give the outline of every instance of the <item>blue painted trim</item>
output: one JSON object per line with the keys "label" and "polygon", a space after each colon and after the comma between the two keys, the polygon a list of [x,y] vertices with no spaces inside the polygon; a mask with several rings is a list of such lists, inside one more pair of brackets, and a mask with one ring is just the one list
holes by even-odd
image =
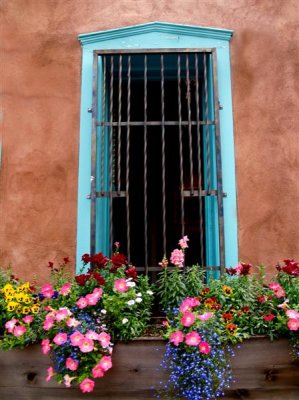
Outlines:
{"label": "blue painted trim", "polygon": [[[235,266],[238,261],[236,192],[232,109],[229,43],[233,31],[227,30],[157,22],[152,23],[87,34],[79,35],[79,39],[83,48],[82,71],[82,85],[80,125],[79,174],[78,197],[77,255],[77,272],[81,267],[81,257],[83,253],[89,252],[90,244],[90,201],[86,197],[90,192],[91,126],[91,115],[88,110],[92,102],[92,82],[93,50],[133,48],[147,49],[152,48],[216,48],[218,71],[218,88],[220,104],[224,107],[220,112],[220,120],[222,155],[223,189],[228,195],[224,200],[225,242],[225,260],[227,266]],[[103,250],[108,246],[105,244]]]}

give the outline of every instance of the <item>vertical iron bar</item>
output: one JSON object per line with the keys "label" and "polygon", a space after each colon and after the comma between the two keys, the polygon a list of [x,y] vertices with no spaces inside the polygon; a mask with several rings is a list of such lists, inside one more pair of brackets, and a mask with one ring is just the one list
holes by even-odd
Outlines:
{"label": "vertical iron bar", "polygon": [[190,189],[191,197],[194,193],[194,188],[193,167],[193,159],[192,138],[192,134],[191,113],[191,100],[190,81],[189,62],[189,58],[188,54],[185,55],[186,67],[186,83],[187,95],[186,93],[187,100],[188,122],[189,145],[189,157],[190,179]]}
{"label": "vertical iron bar", "polygon": [[217,75],[218,77],[217,67],[216,52],[214,49],[212,52],[213,82],[213,88],[214,110],[215,128],[216,160],[217,182],[217,188],[218,196],[217,194],[218,210],[219,239],[220,265],[220,269],[222,275],[225,271],[225,249],[224,226],[223,201],[222,169],[221,150],[220,128],[219,121],[219,110],[218,87]]}
{"label": "vertical iron bar", "polygon": [[144,123],[145,121],[144,130],[144,225],[145,259],[145,272],[148,276],[148,234],[147,229],[148,231],[147,220],[147,124],[146,126],[147,118],[147,55],[144,55]]}
{"label": "vertical iron bar", "polygon": [[183,155],[182,132],[182,117],[181,94],[181,61],[180,54],[178,54],[177,59],[177,70],[178,92],[178,102],[179,124],[179,149],[180,171],[180,183],[181,205],[181,237],[185,236],[184,235],[184,194],[183,171]]}
{"label": "vertical iron bar", "polygon": [[164,93],[164,57],[162,53],[160,57],[161,67],[161,117],[162,127],[161,125],[162,133],[162,139],[161,137],[162,143],[162,214],[163,234],[163,250],[164,256],[166,253],[166,211],[165,176],[165,116]]}
{"label": "vertical iron bar", "polygon": [[[102,55],[103,65],[103,79],[102,98],[102,121],[105,122],[106,104],[106,56]],[[104,149],[105,143],[105,126],[102,126],[101,137],[101,179],[100,188],[101,192],[104,192],[104,165],[105,153]]]}
{"label": "vertical iron bar", "polygon": [[129,198],[129,187],[130,189],[129,180],[129,175],[130,153],[130,124],[131,92],[131,57],[129,54],[128,59],[128,64],[127,79],[128,77],[127,86],[127,123],[128,121],[127,128],[127,133],[126,156],[126,200],[127,232],[127,251],[128,261],[130,261],[130,221]]}
{"label": "vertical iron bar", "polygon": [[199,93],[199,83],[198,60],[198,52],[195,55],[195,68],[196,102],[196,115],[197,131],[197,135],[198,169],[198,187],[199,199],[198,197],[199,203],[199,222],[200,244],[200,265],[203,266],[205,265],[204,260],[204,252],[203,229],[203,216],[202,199],[201,195],[202,185],[202,181],[201,158],[201,147],[200,124],[200,116]]}
{"label": "vertical iron bar", "polygon": [[92,135],[91,142],[92,140],[91,157],[91,212],[90,216],[91,220],[90,237],[90,254],[95,254],[96,244],[96,181],[96,161],[97,139],[97,103],[98,81],[98,56],[96,52],[94,52],[93,57],[93,81],[92,104]]}
{"label": "vertical iron bar", "polygon": [[207,190],[208,194],[210,193],[211,185],[211,174],[210,169],[211,171],[210,164],[211,163],[210,156],[210,131],[208,123],[207,123],[209,118],[208,111],[208,88],[207,67],[207,55],[205,52],[203,57],[204,67],[204,86],[205,114],[205,119],[204,117],[205,123],[205,133],[206,149],[207,171]]}
{"label": "vertical iron bar", "polygon": [[112,194],[113,188],[113,128],[112,124],[113,120],[113,86],[114,76],[113,78],[114,70],[114,57],[112,54],[110,57],[110,124],[111,122],[110,131],[110,140],[109,147],[110,153],[109,155],[110,177],[110,241],[111,255],[113,252],[113,192]]}
{"label": "vertical iron bar", "polygon": [[119,83],[118,104],[118,124],[119,122],[118,129],[118,155],[117,159],[118,163],[117,169],[118,173],[117,182],[117,190],[120,191],[121,189],[121,115],[122,87],[122,55],[119,55]]}

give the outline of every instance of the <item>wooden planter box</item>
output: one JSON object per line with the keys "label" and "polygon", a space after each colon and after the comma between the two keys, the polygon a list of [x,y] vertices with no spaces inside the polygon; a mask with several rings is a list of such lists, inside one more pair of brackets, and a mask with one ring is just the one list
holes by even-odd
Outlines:
{"label": "wooden planter box", "polygon": [[[144,338],[126,344],[120,343],[116,345],[113,357],[113,368],[102,378],[96,380],[95,392],[83,395],[77,387],[68,388],[51,382],[47,383],[45,379],[50,361],[48,357],[43,355],[39,345],[35,345],[23,350],[14,350],[7,352],[0,352],[0,400],[7,400],[11,398],[16,400],[89,399],[104,399],[127,400],[153,399],[155,393],[154,386],[165,377],[165,372],[159,369],[165,346],[165,341],[155,338]],[[287,339],[282,339],[272,342],[265,338],[253,338],[244,342],[240,349],[235,350],[236,356],[232,359],[233,373],[235,381],[223,399],[227,399],[290,400],[299,399],[299,363],[291,360]]]}

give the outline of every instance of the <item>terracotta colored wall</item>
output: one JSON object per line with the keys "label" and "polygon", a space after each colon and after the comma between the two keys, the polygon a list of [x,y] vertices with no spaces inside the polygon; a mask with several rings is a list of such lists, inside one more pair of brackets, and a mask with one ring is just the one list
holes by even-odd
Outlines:
{"label": "terracotta colored wall", "polygon": [[235,29],[231,44],[234,120],[237,170],[239,242],[240,258],[245,261],[272,263],[283,257],[299,257],[298,223],[299,219],[298,94],[298,50],[299,37],[298,26],[299,4],[297,0],[110,0],[2,0],[1,5],[1,54],[5,62],[1,72],[1,84],[4,95],[1,132],[3,149],[1,171],[0,201],[1,265],[11,263],[21,276],[31,276],[35,272],[41,276],[46,274],[47,260],[58,260],[67,255],[75,256],[80,87],[81,50],[76,34],[154,21],[161,21]]}

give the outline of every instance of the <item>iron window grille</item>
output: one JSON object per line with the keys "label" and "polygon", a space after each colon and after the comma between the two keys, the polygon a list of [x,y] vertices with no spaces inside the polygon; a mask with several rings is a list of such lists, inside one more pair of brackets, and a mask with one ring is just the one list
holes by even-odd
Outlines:
{"label": "iron window grille", "polygon": [[[191,236],[192,248],[189,263],[198,263],[205,269],[224,272],[224,235],[222,179],[216,54],[215,49],[155,49],[151,50],[108,50],[94,51],[93,77],[91,185],[91,255],[103,246],[100,241],[105,241],[112,254],[114,240],[122,242],[122,249],[135,264],[146,273],[160,269],[157,261],[170,252],[176,246],[179,236]],[[205,247],[210,223],[216,217],[214,232],[218,264],[207,266]]]}

